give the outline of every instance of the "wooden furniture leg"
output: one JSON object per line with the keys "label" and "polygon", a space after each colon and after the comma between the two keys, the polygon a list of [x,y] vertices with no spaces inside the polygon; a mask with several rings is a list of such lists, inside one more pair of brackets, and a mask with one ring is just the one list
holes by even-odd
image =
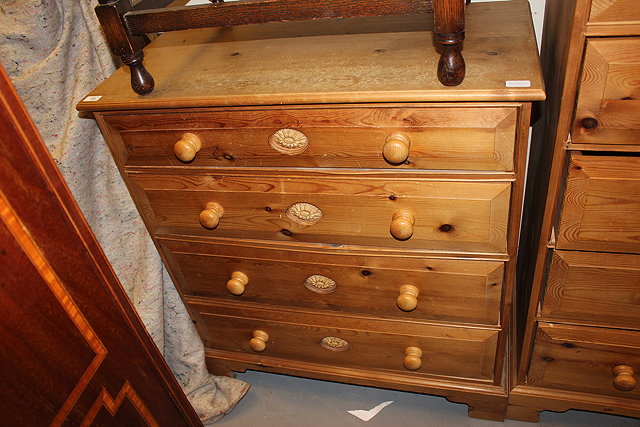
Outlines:
{"label": "wooden furniture leg", "polygon": [[132,8],[128,0],[99,0],[99,5],[94,9],[104,32],[108,43],[113,54],[120,57],[123,63],[129,67],[131,71],[131,85],[133,90],[137,93],[143,95],[152,92],[155,84],[152,76],[145,68],[142,61],[144,56],[142,49],[145,43],[144,37],[140,36],[132,36],[128,34],[122,16]]}
{"label": "wooden furniture leg", "polygon": [[465,0],[434,0],[433,8],[434,10],[434,29],[436,41],[442,48],[441,56],[438,65],[438,69],[437,73],[439,81],[444,85],[449,86],[454,86],[458,85],[463,81],[465,74],[465,63],[461,53],[462,45],[465,35],[465,27],[464,14]]}

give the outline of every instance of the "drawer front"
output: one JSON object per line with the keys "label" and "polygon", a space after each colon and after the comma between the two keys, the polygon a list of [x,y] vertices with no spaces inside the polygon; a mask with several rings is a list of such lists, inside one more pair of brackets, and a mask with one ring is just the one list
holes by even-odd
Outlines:
{"label": "drawer front", "polygon": [[[338,245],[369,245],[385,247],[500,253],[505,251],[509,209],[510,183],[478,182],[448,182],[413,179],[386,179],[355,177],[338,178],[262,176],[168,175],[129,174],[132,179],[144,192],[141,210],[156,233],[191,234],[216,237],[322,243]],[[212,202],[219,205],[218,212],[223,212],[216,228],[205,229],[199,222],[199,216]]]}
{"label": "drawer front", "polygon": [[207,243],[191,241],[182,241],[160,238],[161,246],[180,284],[181,291],[186,295],[264,304],[291,306],[410,319],[423,319],[498,325],[504,267],[502,262],[378,256],[304,252],[275,247],[256,247],[248,244],[233,245],[222,242]]}
{"label": "drawer front", "polygon": [[583,68],[574,124],[571,136],[573,143],[615,144],[640,145],[640,100],[637,95],[640,91],[640,81],[637,77],[640,73],[640,37],[628,38],[598,39],[588,40]]}
{"label": "drawer front", "polygon": [[528,379],[529,384],[547,387],[635,399],[640,399],[640,388],[635,384],[640,378],[640,333],[621,330],[601,329],[545,323],[540,323],[538,329]]}
{"label": "drawer front", "polygon": [[[513,167],[513,154],[517,123],[517,107],[447,107],[420,107],[330,108],[324,109],[296,108],[260,110],[219,110],[202,112],[187,110],[165,113],[152,112],[131,114],[107,113],[103,116],[116,143],[123,145],[116,150],[120,153],[123,163],[129,166],[172,165],[239,167],[307,167],[488,170],[511,171]],[[181,162],[174,153],[174,147],[186,132],[198,137],[201,147],[191,162]]]}
{"label": "drawer front", "polygon": [[605,25],[606,24],[618,24],[629,23],[640,24],[640,9],[636,0],[592,0],[589,18],[589,24]]}
{"label": "drawer front", "polygon": [[585,322],[602,326],[628,327],[636,329],[640,328],[640,256],[636,255],[580,252],[554,251],[552,258],[541,314],[542,318],[562,321]]}
{"label": "drawer front", "polygon": [[636,253],[640,253],[640,157],[609,157],[572,155],[563,203],[557,239],[557,249]]}
{"label": "drawer front", "polygon": [[[238,305],[206,304],[191,302],[190,307],[198,312],[207,329],[205,346],[211,349],[252,354],[269,357],[346,367],[405,372],[411,375],[441,375],[490,381],[493,377],[493,372],[498,331],[492,330],[423,325],[417,323],[297,312],[281,309],[255,309]],[[413,360],[409,360],[415,369],[408,370],[404,365],[406,355],[412,356]],[[421,353],[407,354],[408,347],[417,347]],[[261,331],[264,335],[253,331]]]}

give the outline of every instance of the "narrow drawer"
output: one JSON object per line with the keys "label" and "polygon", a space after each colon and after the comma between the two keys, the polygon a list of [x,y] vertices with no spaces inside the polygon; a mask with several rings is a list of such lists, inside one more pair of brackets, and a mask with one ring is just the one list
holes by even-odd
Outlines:
{"label": "narrow drawer", "polygon": [[638,7],[637,0],[592,0],[589,18],[589,24],[605,25],[608,24],[640,24],[640,10]]}
{"label": "narrow drawer", "polygon": [[[575,119],[571,135],[572,143],[581,144],[640,145],[640,100],[637,95],[640,91],[640,81],[637,77],[640,73],[640,37],[590,39],[587,43],[580,88],[577,100]],[[636,3],[635,10],[640,10]]]}
{"label": "narrow drawer", "polygon": [[616,157],[592,156],[573,154],[571,159],[557,238],[557,249],[634,253],[640,253],[640,157]]}
{"label": "narrow drawer", "polygon": [[[322,243],[337,245],[359,245],[491,253],[505,252],[509,210],[510,182],[456,182],[415,179],[387,179],[347,176],[343,177],[206,175],[168,175],[130,174],[131,179],[140,189],[140,210],[156,233],[189,234],[216,237]],[[220,221],[199,222],[201,215]]]}
{"label": "narrow drawer", "polygon": [[[513,154],[517,123],[517,107],[389,107],[372,107],[312,108],[272,108],[264,110],[245,109],[223,110],[184,110],[168,112],[101,113],[123,164],[130,166],[155,166],[174,165],[241,167],[305,167],[486,170],[509,171],[513,170]],[[174,152],[175,144],[183,140],[184,133],[195,135],[200,142],[199,152],[189,151],[189,155],[195,155],[193,161],[180,161]]]}
{"label": "narrow drawer", "polygon": [[269,357],[346,367],[406,372],[415,375],[440,375],[490,381],[493,377],[498,330],[439,326],[408,322],[320,314],[281,309],[257,309],[239,305],[206,303],[190,301],[190,308],[198,312],[207,330],[204,347],[219,350],[252,354],[262,357]]}
{"label": "narrow drawer", "polygon": [[161,246],[183,293],[187,295],[265,304],[302,307],[348,313],[359,313],[367,315],[497,325],[499,320],[504,264],[496,261],[438,259],[368,255],[350,255],[327,252],[306,252],[277,247],[257,247],[249,244],[235,245],[217,241],[210,243],[159,238]]}
{"label": "narrow drawer", "polygon": [[604,326],[625,327],[635,329],[640,329],[640,256],[624,254],[554,251],[552,258],[542,309],[540,314],[544,319],[586,323]]}
{"label": "narrow drawer", "polygon": [[528,378],[529,384],[547,387],[635,399],[640,399],[640,388],[636,384],[640,377],[640,333],[620,330],[593,328],[546,323],[539,323]]}

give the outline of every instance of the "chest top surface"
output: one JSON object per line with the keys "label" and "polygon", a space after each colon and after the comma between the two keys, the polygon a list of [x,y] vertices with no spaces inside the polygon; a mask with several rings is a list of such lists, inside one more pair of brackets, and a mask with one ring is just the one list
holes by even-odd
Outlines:
{"label": "chest top surface", "polygon": [[94,101],[85,99],[77,105],[79,110],[92,111],[251,105],[344,103],[377,102],[486,101],[531,101],[545,99],[528,1],[515,1],[471,4],[466,13],[466,37],[463,52],[467,65],[466,78],[459,87],[447,87],[438,82],[435,71],[440,56],[434,46],[432,19],[429,15],[290,22],[164,33],[145,49],[145,64],[155,78],[157,88],[150,94],[142,96],[131,91],[128,68],[121,68],[89,94]]}

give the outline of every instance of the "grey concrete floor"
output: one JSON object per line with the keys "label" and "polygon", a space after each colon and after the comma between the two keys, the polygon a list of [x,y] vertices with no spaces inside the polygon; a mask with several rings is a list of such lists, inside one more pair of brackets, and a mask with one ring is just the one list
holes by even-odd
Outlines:
{"label": "grey concrete floor", "polygon": [[[468,418],[466,405],[452,403],[441,397],[320,381],[252,371],[236,376],[252,385],[250,390],[236,408],[215,425],[227,427],[310,427],[345,426],[378,427],[401,426],[405,427],[424,426],[488,427],[492,426],[515,427],[531,427],[537,424],[508,420],[503,423]],[[541,412],[540,426],[549,427],[621,427],[640,426],[640,420],[625,417],[578,411],[568,411],[564,413],[545,412]],[[365,422],[348,413],[349,410],[362,409],[368,410],[381,403],[390,400],[394,402],[369,421]]]}

